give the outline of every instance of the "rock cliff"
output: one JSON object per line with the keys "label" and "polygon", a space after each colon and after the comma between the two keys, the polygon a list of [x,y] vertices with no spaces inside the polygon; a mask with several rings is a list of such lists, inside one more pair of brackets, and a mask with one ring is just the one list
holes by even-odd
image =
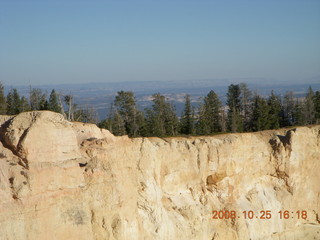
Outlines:
{"label": "rock cliff", "polygon": [[240,239],[264,240],[305,239],[320,239],[320,125],[254,133],[228,134],[208,137],[168,138],[139,138],[115,137],[106,130],[99,129],[94,125],[68,122],[59,114],[44,111],[23,113],[16,116],[0,116],[0,239],[10,240],[23,239],[33,240],[68,239],[120,239],[134,240],[165,239],[233,240]]}

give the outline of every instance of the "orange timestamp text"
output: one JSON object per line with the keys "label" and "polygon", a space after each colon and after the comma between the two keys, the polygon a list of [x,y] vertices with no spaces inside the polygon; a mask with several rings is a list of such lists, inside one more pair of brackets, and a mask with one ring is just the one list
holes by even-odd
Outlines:
{"label": "orange timestamp text", "polygon": [[287,210],[283,210],[276,212],[269,210],[263,210],[256,212],[257,211],[247,210],[238,213],[237,211],[233,210],[215,210],[211,212],[213,215],[212,219],[238,219],[242,218],[247,219],[271,219],[274,217],[276,217],[280,219],[301,219],[306,220],[308,217],[307,211],[305,210],[291,211]]}

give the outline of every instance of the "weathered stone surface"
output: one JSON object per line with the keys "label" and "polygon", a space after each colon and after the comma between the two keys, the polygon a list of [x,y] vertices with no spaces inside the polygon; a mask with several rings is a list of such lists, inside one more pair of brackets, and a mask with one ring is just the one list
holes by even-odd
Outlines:
{"label": "weathered stone surface", "polygon": [[[299,127],[294,129],[251,133],[218,135],[213,137],[167,138],[141,138],[115,137],[106,130],[101,130],[94,125],[68,122],[59,114],[44,111],[23,113],[15,117],[1,116],[0,121],[1,128],[0,159],[0,239],[138,239],[212,239],[216,240],[257,239],[320,239],[320,126]],[[237,212],[236,219],[212,219],[212,210],[233,210]],[[245,219],[242,212],[251,210],[259,217],[262,211],[270,210],[272,214],[271,219]],[[290,215],[289,219],[280,219],[278,211],[288,210]],[[307,211],[307,219],[298,219],[296,211]]]}

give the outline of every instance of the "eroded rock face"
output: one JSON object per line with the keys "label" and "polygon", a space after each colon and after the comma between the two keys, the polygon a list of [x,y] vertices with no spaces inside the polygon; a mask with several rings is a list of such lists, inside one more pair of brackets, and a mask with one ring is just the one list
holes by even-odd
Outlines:
{"label": "eroded rock face", "polygon": [[[1,126],[0,161],[0,239],[134,239],[138,240],[143,239],[231,239],[320,239],[320,126],[301,127],[289,130],[267,131],[255,133],[229,134],[209,137],[171,138],[139,138],[115,137],[106,130],[101,130],[94,125],[68,122],[59,114],[44,111],[23,113],[15,117],[1,116],[0,121]],[[235,211],[237,215],[235,219],[212,219],[214,210]],[[259,219],[261,211],[271,210],[271,219]],[[279,211],[289,210],[290,216],[286,219],[280,219]],[[245,219],[243,211],[251,211],[256,215],[251,219]],[[307,214],[307,219],[301,219],[303,209]]]}

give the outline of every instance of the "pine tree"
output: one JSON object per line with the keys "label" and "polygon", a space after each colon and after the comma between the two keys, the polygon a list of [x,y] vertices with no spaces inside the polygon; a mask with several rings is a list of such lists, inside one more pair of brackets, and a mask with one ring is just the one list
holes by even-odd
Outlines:
{"label": "pine tree", "polygon": [[228,113],[228,127],[229,131],[234,132],[242,132],[243,130],[243,123],[241,115],[241,101],[240,97],[241,93],[239,85],[235,85],[231,84],[228,88],[227,99],[227,104],[229,108]]}
{"label": "pine tree", "polygon": [[49,110],[49,104],[48,100],[45,100],[43,104],[41,105],[40,110]]}
{"label": "pine tree", "polygon": [[286,92],[286,93],[283,100],[281,112],[281,116],[280,127],[291,126],[297,123],[294,115],[295,108],[294,95],[292,91],[288,91],[290,92]]}
{"label": "pine tree", "polygon": [[221,130],[222,132],[226,132],[227,130],[227,113],[224,107],[222,107],[221,112]]}
{"label": "pine tree", "polygon": [[258,131],[270,129],[269,111],[269,107],[266,100],[261,97],[257,95],[257,96],[254,97],[253,107],[252,124],[253,131]]}
{"label": "pine tree", "polygon": [[315,123],[315,117],[314,100],[314,93],[311,87],[309,87],[308,92],[305,98],[303,109],[303,113],[305,117],[305,123],[304,125],[312,124]]}
{"label": "pine tree", "polygon": [[47,107],[45,105],[46,101],[46,97],[47,99],[46,93],[43,93],[41,89],[37,88],[32,88],[34,89],[30,89],[30,107],[32,111],[43,110]]}
{"label": "pine tree", "polygon": [[194,117],[194,112],[191,105],[190,95],[186,95],[185,98],[185,105],[183,114],[180,121],[180,132],[187,135],[195,133],[194,132],[194,126],[195,122]]}
{"label": "pine tree", "polygon": [[63,112],[61,110],[61,109],[58,99],[58,97],[54,89],[51,92],[50,97],[49,95],[48,110],[59,113]]}
{"label": "pine tree", "polygon": [[11,89],[7,96],[7,114],[10,115],[15,115],[21,113],[23,110],[21,99],[19,94],[17,90],[17,89],[13,88],[15,89]]}
{"label": "pine tree", "polygon": [[169,102],[166,104],[165,113],[165,117],[164,115],[166,134],[168,136],[174,136],[178,134],[179,120],[176,114],[176,110],[174,104]]}
{"label": "pine tree", "polygon": [[7,107],[5,94],[4,93],[4,87],[2,83],[0,81],[0,115],[6,114],[6,107]]}
{"label": "pine tree", "polygon": [[136,109],[135,110],[135,119],[134,126],[133,124],[135,136],[146,136],[147,132],[146,131],[146,126],[145,117],[143,112]]}
{"label": "pine tree", "polygon": [[[127,134],[125,127],[125,122],[118,110],[118,109],[114,107],[114,103],[112,102],[111,102],[109,111],[106,119],[102,121],[98,124],[99,127],[107,129],[112,133],[117,136],[121,136]],[[137,115],[137,119],[138,119],[137,123],[141,123],[141,125],[135,127],[139,127],[139,129],[132,130],[135,131],[139,131],[139,135],[140,133],[144,137],[143,122]],[[139,113],[141,113],[140,110]]]}
{"label": "pine tree", "polygon": [[114,115],[114,117],[112,123],[112,133],[117,136],[121,136],[126,134],[125,123],[121,115],[117,110]]}
{"label": "pine tree", "polygon": [[15,113],[15,109],[13,99],[13,90],[12,90],[7,94],[6,101],[6,114],[10,115],[14,115]]}
{"label": "pine tree", "polygon": [[270,129],[276,129],[280,128],[280,121],[281,103],[280,98],[275,95],[273,90],[272,89],[271,94],[268,99],[269,113]]}
{"label": "pine tree", "polygon": [[214,133],[219,132],[222,130],[221,123],[221,103],[217,95],[214,91],[210,91],[204,99],[204,101],[200,108],[199,115],[198,128],[198,133],[201,134],[205,134],[205,135]]}
{"label": "pine tree", "polygon": [[316,91],[316,93],[315,93],[313,101],[314,101],[315,117],[315,123],[318,124],[320,123],[320,91]]}
{"label": "pine tree", "polygon": [[174,106],[166,101],[165,97],[158,93],[153,95],[153,104],[151,109],[146,109],[146,132],[148,136],[156,136],[160,137],[169,136],[173,136],[177,134],[178,126],[178,119],[176,115]]}
{"label": "pine tree", "polygon": [[144,120],[143,114],[137,109],[134,93],[130,91],[120,91],[115,98],[114,105],[115,106],[117,111],[124,123],[125,129],[125,133],[129,135],[131,137],[141,136],[142,132],[142,127]]}
{"label": "pine tree", "polygon": [[20,108],[19,112],[24,112],[29,111],[31,110],[28,99],[26,97],[22,96],[20,100]]}
{"label": "pine tree", "polygon": [[240,83],[240,86],[239,84],[241,94],[240,96],[241,114],[243,121],[243,130],[246,131],[250,131],[251,122],[252,108],[252,93],[249,89],[246,83]]}
{"label": "pine tree", "polygon": [[295,103],[293,115],[295,120],[295,125],[305,125],[306,120],[305,119],[305,115],[303,113],[304,103],[300,101],[297,98]]}

